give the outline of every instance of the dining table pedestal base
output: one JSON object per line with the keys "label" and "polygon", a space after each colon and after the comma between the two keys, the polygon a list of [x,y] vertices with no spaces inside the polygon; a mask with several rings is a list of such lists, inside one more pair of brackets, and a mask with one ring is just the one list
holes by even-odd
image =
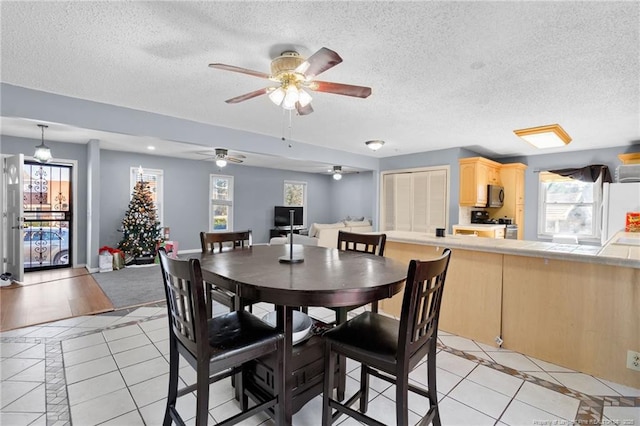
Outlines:
{"label": "dining table pedestal base", "polygon": [[[292,366],[292,390],[292,413],[299,411],[305,404],[323,391],[324,369],[324,342],[321,336],[313,335],[307,340],[293,347],[291,360]],[[248,393],[262,400],[262,395],[272,395],[274,390],[273,364],[275,363],[275,356],[268,356],[250,362],[248,383],[244,383]],[[339,384],[339,367],[337,362],[334,383]]]}

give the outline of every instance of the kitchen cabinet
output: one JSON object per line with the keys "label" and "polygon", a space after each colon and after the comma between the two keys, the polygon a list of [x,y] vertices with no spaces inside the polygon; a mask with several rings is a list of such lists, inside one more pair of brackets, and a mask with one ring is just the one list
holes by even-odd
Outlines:
{"label": "kitchen cabinet", "polygon": [[473,224],[471,225],[455,225],[452,227],[453,235],[466,236],[471,236],[489,238],[505,238],[505,225],[493,225]]}
{"label": "kitchen cabinet", "polygon": [[461,206],[486,207],[487,203],[487,187],[489,184],[496,185],[501,185],[501,179],[500,172],[501,164],[481,157],[459,159],[460,179],[459,203]]}
{"label": "kitchen cabinet", "polygon": [[640,164],[640,152],[636,153],[633,153],[619,154],[618,157],[622,162],[622,164]]}
{"label": "kitchen cabinet", "polygon": [[508,164],[503,164],[500,170],[501,179],[504,189],[505,194],[503,206],[494,212],[494,217],[499,218],[507,217],[514,219],[514,224],[518,225],[518,239],[523,239],[524,233],[524,222],[525,178],[525,171],[527,166],[521,163],[512,163]]}

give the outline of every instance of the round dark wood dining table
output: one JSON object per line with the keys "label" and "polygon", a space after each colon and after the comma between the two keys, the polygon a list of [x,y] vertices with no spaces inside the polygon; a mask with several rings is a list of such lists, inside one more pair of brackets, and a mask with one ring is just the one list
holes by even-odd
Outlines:
{"label": "round dark wood dining table", "polygon": [[283,401],[286,415],[285,424],[290,424],[293,411],[291,398],[292,378],[292,311],[302,306],[343,307],[358,306],[393,296],[403,289],[408,266],[396,260],[364,253],[343,251],[337,249],[314,246],[293,245],[293,256],[302,256],[305,261],[298,263],[283,263],[278,259],[290,256],[290,245],[255,245],[248,249],[224,251],[220,253],[199,255],[203,277],[205,281],[235,293],[244,301],[274,303],[277,311],[277,327],[284,332],[285,340],[284,369],[286,383]]}

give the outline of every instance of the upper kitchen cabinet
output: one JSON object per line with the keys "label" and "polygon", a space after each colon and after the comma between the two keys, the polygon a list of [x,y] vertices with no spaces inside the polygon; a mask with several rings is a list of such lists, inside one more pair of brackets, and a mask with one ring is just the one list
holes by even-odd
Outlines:
{"label": "upper kitchen cabinet", "polygon": [[619,154],[618,157],[622,162],[622,163],[626,165],[629,164],[640,164],[640,152],[636,153]]}
{"label": "upper kitchen cabinet", "polygon": [[487,185],[501,185],[501,177],[500,172],[501,164],[481,157],[472,157],[459,160],[460,174],[460,184],[459,203],[461,206],[486,207],[487,203]]}
{"label": "upper kitchen cabinet", "polygon": [[494,217],[500,218],[503,217],[514,219],[514,224],[518,225],[518,239],[523,239],[524,227],[524,210],[525,188],[525,171],[527,166],[521,163],[502,164],[500,170],[501,179],[504,189],[504,205],[494,213]]}

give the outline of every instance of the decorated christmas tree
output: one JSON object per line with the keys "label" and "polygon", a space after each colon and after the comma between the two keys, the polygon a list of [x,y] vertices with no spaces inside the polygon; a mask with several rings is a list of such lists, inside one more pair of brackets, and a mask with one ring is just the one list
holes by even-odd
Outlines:
{"label": "decorated christmas tree", "polygon": [[153,259],[155,255],[157,244],[163,240],[160,234],[159,222],[158,222],[150,188],[148,182],[143,181],[142,178],[136,183],[128,209],[122,222],[122,227],[124,235],[118,246],[125,254],[126,258],[149,258]]}

